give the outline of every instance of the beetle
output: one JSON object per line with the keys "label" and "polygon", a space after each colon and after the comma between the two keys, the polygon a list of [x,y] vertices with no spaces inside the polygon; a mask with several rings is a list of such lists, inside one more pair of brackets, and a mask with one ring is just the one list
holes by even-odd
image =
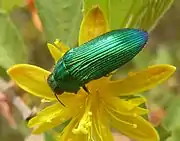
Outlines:
{"label": "beetle", "polygon": [[143,49],[148,40],[148,32],[138,29],[125,28],[111,31],[97,37],[79,46],[80,47],[73,48],[66,52],[63,57],[58,60],[52,72],[47,79],[48,84],[61,104],[63,103],[58,99],[57,95],[66,92],[77,93],[81,86],[87,92],[89,92],[85,85],[89,82],[100,78],[107,75],[113,71],[117,69],[131,60]]}

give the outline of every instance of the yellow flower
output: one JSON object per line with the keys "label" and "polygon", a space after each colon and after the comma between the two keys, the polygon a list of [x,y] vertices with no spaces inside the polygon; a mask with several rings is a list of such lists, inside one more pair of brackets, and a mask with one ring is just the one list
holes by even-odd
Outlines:
{"label": "yellow flower", "polygon": [[[111,133],[111,128],[114,128],[123,134],[138,141],[158,141],[159,137],[152,125],[141,116],[148,113],[147,109],[139,107],[146,100],[143,98],[136,98],[130,99],[120,98],[120,96],[128,96],[148,90],[164,81],[174,73],[175,67],[170,65],[164,64],[151,66],[146,69],[139,72],[131,73],[125,78],[121,80],[111,81],[109,77],[104,77],[86,84],[90,94],[88,94],[82,89],[79,90],[78,94],[64,93],[58,97],[66,106],[62,106],[57,100],[48,85],[46,80],[50,73],[50,72],[36,66],[25,64],[20,64],[12,67],[8,70],[8,73],[11,77],[21,88],[34,95],[53,102],[53,104],[39,112],[38,114],[29,121],[28,126],[33,128],[33,133],[37,134],[46,131],[64,123],[65,121],[70,120],[69,124],[67,125],[59,135],[59,140],[62,141],[108,141],[113,141],[113,137]],[[56,40],[55,45],[49,44],[47,46],[56,62],[68,49],[61,43]],[[83,35],[86,22],[84,19],[81,26],[79,42],[82,43],[89,40],[92,36],[88,37]],[[103,17],[101,12],[98,8],[94,8],[89,14],[96,14],[98,19],[102,19]],[[102,28],[101,32],[94,32],[94,37],[107,31],[108,28]],[[92,25],[103,25],[97,22]],[[90,32],[92,33],[95,29]],[[91,28],[86,29],[91,30]]]}

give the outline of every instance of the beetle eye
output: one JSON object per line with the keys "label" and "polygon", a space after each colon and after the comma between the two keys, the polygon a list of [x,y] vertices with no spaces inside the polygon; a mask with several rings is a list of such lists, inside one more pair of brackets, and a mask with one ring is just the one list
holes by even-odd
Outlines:
{"label": "beetle eye", "polygon": [[53,74],[50,74],[47,79],[47,82],[49,86],[53,91],[55,86],[54,84],[55,80],[54,79]]}

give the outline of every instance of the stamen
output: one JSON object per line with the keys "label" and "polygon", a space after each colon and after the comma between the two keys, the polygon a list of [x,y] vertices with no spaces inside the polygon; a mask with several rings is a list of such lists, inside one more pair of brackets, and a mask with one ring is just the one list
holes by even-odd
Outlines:
{"label": "stamen", "polygon": [[[76,128],[71,131],[75,134],[88,134],[88,133],[89,126],[90,128],[92,124],[91,119],[92,114],[91,112],[89,112],[87,113],[85,113],[79,124],[77,128]],[[91,113],[90,115],[89,113],[90,113]]]}
{"label": "stamen", "polygon": [[89,129],[92,125],[92,112],[90,111],[91,109],[91,98],[89,95],[87,98],[87,100],[88,100],[86,105],[85,103],[85,106],[86,108],[82,118],[79,123],[77,128],[75,128],[71,131],[75,134],[87,134],[89,133]]}

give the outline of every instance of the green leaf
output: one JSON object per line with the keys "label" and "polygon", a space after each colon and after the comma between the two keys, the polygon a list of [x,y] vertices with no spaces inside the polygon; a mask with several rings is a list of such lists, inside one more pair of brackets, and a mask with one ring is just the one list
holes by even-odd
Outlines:
{"label": "green leaf", "polygon": [[172,136],[165,141],[179,141],[180,137],[180,133],[179,135],[180,131],[180,126],[176,128],[172,131]]}
{"label": "green leaf", "polygon": [[71,120],[72,119],[70,119],[66,121],[60,125],[54,128],[48,132],[44,133],[45,141],[56,141],[56,139],[57,135],[61,133],[66,126],[68,125]]}
{"label": "green leaf", "polygon": [[160,137],[160,141],[164,141],[172,135],[171,131],[170,131],[163,126],[162,124],[161,124],[157,126],[156,129],[157,130]]}
{"label": "green leaf", "polygon": [[6,69],[5,69],[0,66],[0,77],[2,77],[4,79],[8,80],[9,77],[8,76],[6,72]]}
{"label": "green leaf", "polygon": [[165,12],[171,5],[173,2],[173,0],[110,0],[112,1],[106,0],[84,0],[84,7],[85,13],[89,9],[94,5],[99,5],[104,12],[106,16],[108,19],[110,25],[110,29],[114,29],[128,27],[141,28],[145,30],[149,30],[152,29],[157,21]]}
{"label": "green leaf", "polygon": [[168,129],[172,130],[178,127],[180,127],[180,121],[179,123],[180,115],[180,97],[178,96],[176,96],[169,106],[167,110],[167,115],[164,120],[163,122],[166,127],[168,127]]}
{"label": "green leaf", "polygon": [[45,133],[44,134],[44,140],[47,141],[56,141],[55,136],[52,132],[47,132]]}
{"label": "green leaf", "polygon": [[24,5],[24,0],[0,0],[0,8],[1,8],[5,10],[10,11],[13,7],[18,6]]}
{"label": "green leaf", "polygon": [[54,128],[53,130],[57,132],[61,133],[64,129],[69,123],[71,120],[70,118],[69,120],[68,120],[64,122],[60,125]]}
{"label": "green leaf", "polygon": [[180,133],[179,135],[180,131],[180,126],[178,127],[174,130],[173,131],[173,141],[179,141],[180,137]]}
{"label": "green leaf", "polygon": [[11,21],[7,14],[1,11],[0,14],[0,51],[1,55],[0,60],[0,66],[1,66],[6,69],[15,64],[19,63],[23,63],[27,62],[27,58],[26,49],[20,35],[19,34],[16,28]]}
{"label": "green leaf", "polygon": [[78,35],[80,24],[81,19],[82,15],[81,11],[82,1],[80,0],[37,0],[35,1],[39,14],[40,18],[42,22],[44,29],[45,32],[49,42],[53,42],[57,38],[63,41],[64,43],[69,45],[72,46],[76,44],[77,44]]}

